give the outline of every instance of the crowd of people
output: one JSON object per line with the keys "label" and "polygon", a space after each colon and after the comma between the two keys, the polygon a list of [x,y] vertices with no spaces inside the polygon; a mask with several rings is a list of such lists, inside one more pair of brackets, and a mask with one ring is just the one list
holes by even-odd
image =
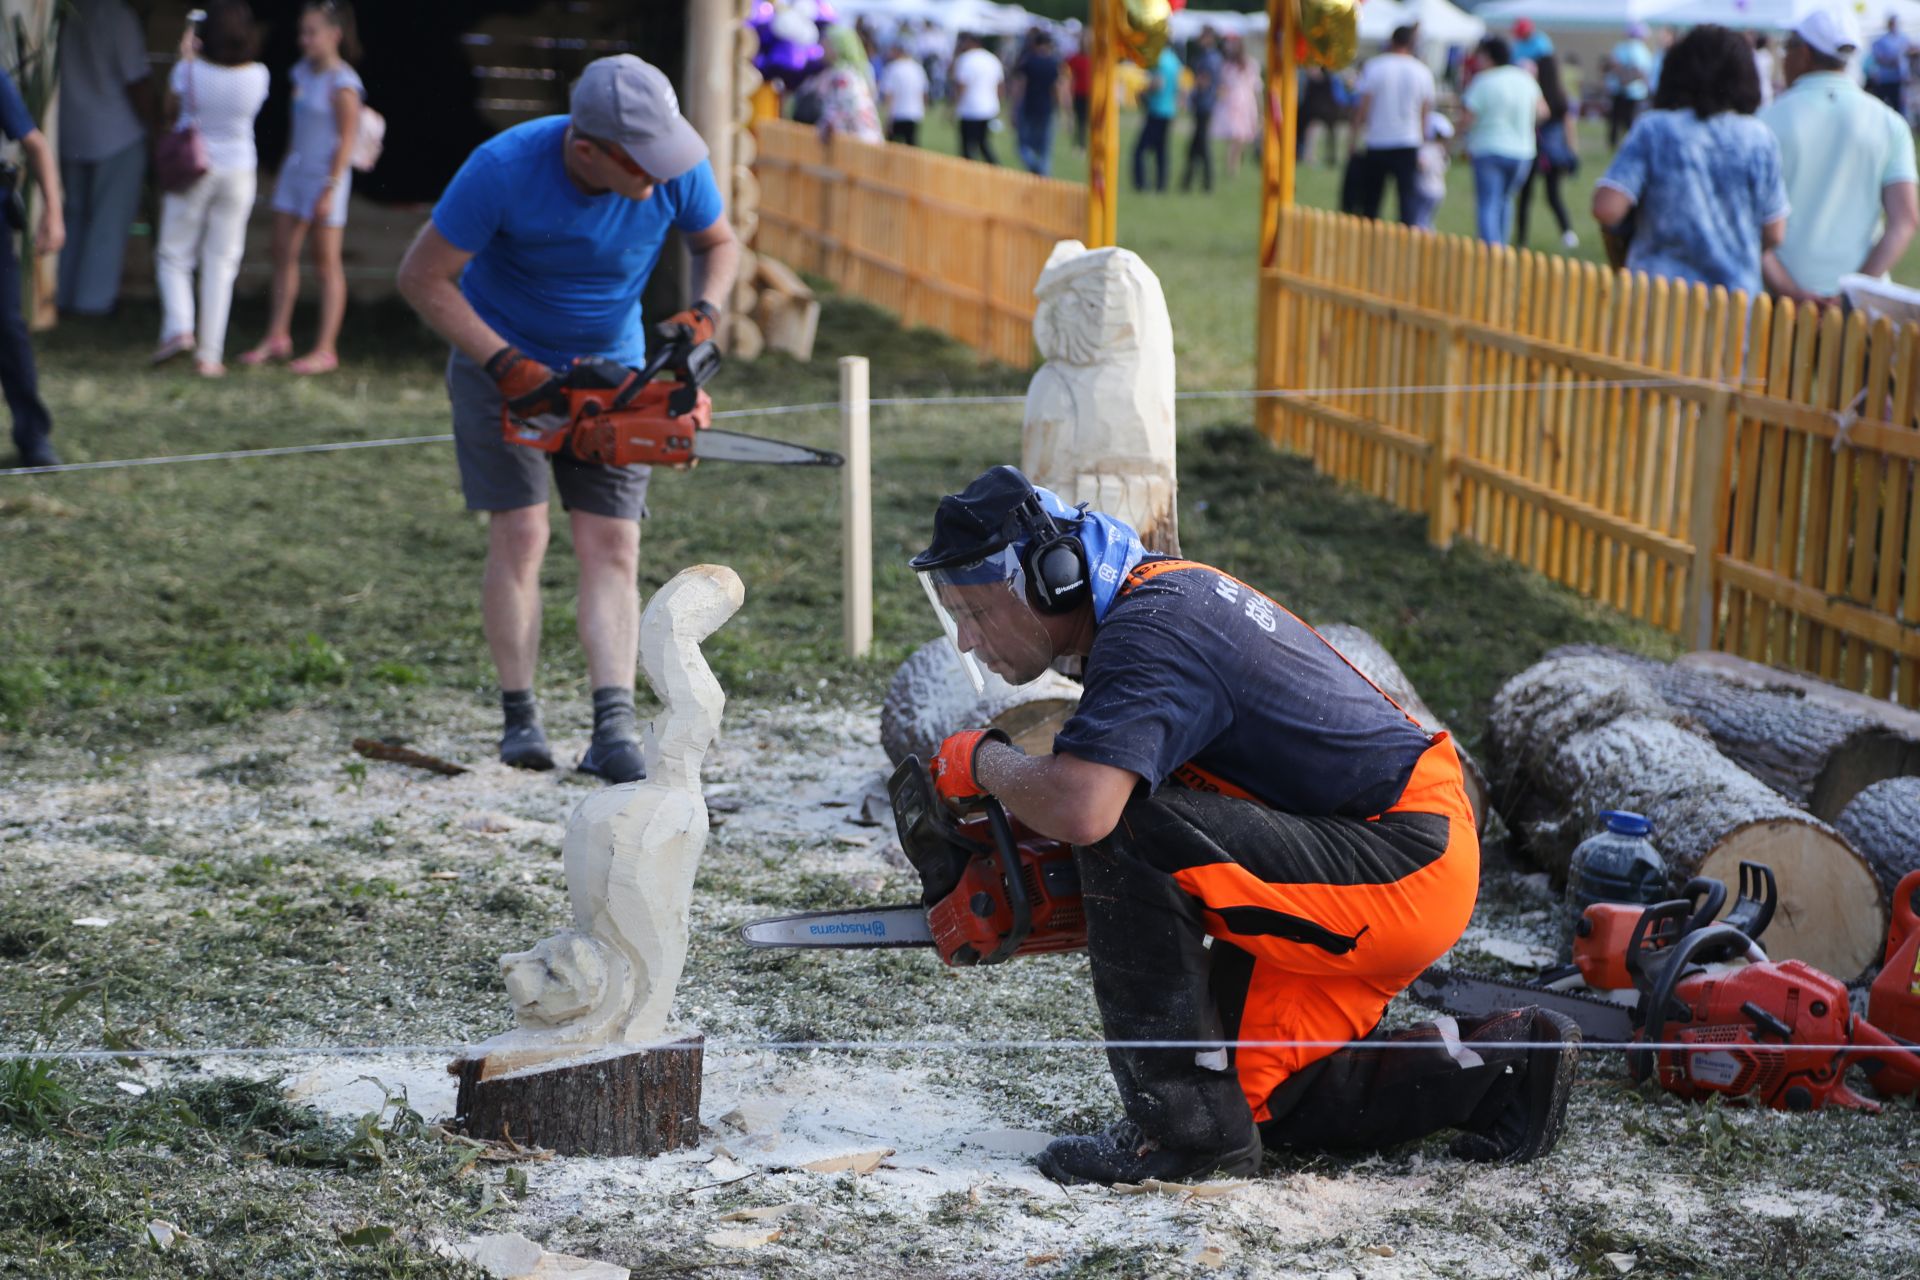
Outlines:
{"label": "crowd of people", "polygon": [[1593,195],[1591,212],[1614,263],[1659,276],[1811,302],[1834,303],[1845,275],[1883,276],[1899,260],[1920,224],[1910,94],[1919,53],[1892,20],[1869,45],[1850,11],[1837,4],[1808,9],[1787,35],[1778,56],[1770,39],[1708,24],[1656,42],[1637,24],[1607,52],[1597,110],[1586,113],[1579,89],[1549,38],[1525,20],[1447,65],[1454,111],[1443,110],[1442,81],[1415,53],[1417,30],[1403,26],[1348,86],[1339,76],[1308,76],[1302,90],[1300,147],[1304,159],[1314,142],[1310,130],[1348,124],[1348,156],[1340,203],[1346,212],[1378,218],[1392,184],[1401,222],[1431,230],[1454,157],[1463,157],[1471,171],[1476,236],[1489,244],[1528,243],[1534,191],[1542,189],[1567,249],[1581,240],[1562,190],[1581,162],[1578,119],[1604,112],[1611,156]]}
{"label": "crowd of people", "polygon": [[[1029,173],[1051,175],[1057,126],[1071,119],[1074,147],[1085,150],[1093,84],[1089,54],[1043,26],[997,43],[970,31],[947,36],[932,22],[906,21],[884,39],[864,20],[851,27],[837,23],[821,32],[826,59],[791,95],[793,119],[863,141],[917,145],[929,107],[945,102],[959,128],[961,156],[991,164],[1002,163],[994,141],[1010,115],[1017,159]],[[1214,189],[1214,144],[1224,146],[1226,174],[1236,174],[1246,152],[1260,143],[1262,69],[1237,35],[1223,38],[1207,27],[1181,52],[1168,44],[1146,71],[1137,95],[1143,118],[1131,152],[1135,190],[1165,191],[1168,187],[1173,133],[1183,110],[1191,122],[1181,175],[1181,190]]]}

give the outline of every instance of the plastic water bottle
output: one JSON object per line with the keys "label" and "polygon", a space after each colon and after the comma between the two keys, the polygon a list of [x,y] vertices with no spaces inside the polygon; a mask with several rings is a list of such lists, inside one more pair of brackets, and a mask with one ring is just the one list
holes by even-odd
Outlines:
{"label": "plastic water bottle", "polygon": [[1604,830],[1587,838],[1575,849],[1570,860],[1560,934],[1562,959],[1570,958],[1574,929],[1587,907],[1599,902],[1630,903],[1656,903],[1668,897],[1668,871],[1663,859],[1648,838],[1652,824],[1642,815],[1624,811],[1602,811],[1599,816],[1607,822]]}

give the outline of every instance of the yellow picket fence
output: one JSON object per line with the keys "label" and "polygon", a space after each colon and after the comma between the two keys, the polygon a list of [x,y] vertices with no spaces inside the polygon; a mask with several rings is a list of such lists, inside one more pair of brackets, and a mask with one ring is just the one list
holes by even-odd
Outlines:
{"label": "yellow picket fence", "polygon": [[1033,284],[1057,240],[1080,237],[1087,218],[1086,187],[891,144],[865,144],[839,136],[823,141],[814,128],[770,119],[757,125],[758,149],[754,167],[760,190],[760,225],[755,248],[796,268],[824,276],[844,291],[891,310],[906,324],[939,329],[990,357],[1021,367],[1032,363]]}
{"label": "yellow picket fence", "polygon": [[1280,447],[1312,457],[1320,471],[1426,517],[1434,544],[1467,538],[1702,647],[1721,649],[1920,707],[1920,506],[1912,493],[1920,449],[1920,330],[1663,280],[1294,207],[1283,212],[1277,257],[1261,279],[1260,388],[1298,393],[1259,401],[1260,428]]}

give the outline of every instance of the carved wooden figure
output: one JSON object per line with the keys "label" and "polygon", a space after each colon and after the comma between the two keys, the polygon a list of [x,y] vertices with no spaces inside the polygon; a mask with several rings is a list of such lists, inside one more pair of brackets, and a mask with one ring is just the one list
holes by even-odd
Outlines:
{"label": "carved wooden figure", "polygon": [[[471,1132],[496,1139],[504,1125],[517,1140],[593,1154],[647,1154],[697,1140],[700,1058],[697,1043],[661,1048],[686,953],[688,912],[694,877],[710,824],[699,781],[702,761],[718,730],[726,697],[701,654],[700,643],[737,611],[745,595],[739,577],[725,566],[701,565],[682,572],[656,594],[642,615],[640,664],[665,708],[647,750],[647,779],[602,790],[581,803],[569,821],[563,847],[573,925],[500,963],[519,1026],[479,1045],[452,1069],[463,1078],[456,1112]],[[623,1057],[621,1045],[642,1051]]]}
{"label": "carved wooden figure", "polygon": [[1033,377],[1027,395],[1021,468],[1035,484],[1051,489],[1069,504],[1083,502],[1132,524],[1150,549],[1177,553],[1175,446],[1175,367],[1170,319],[1159,281],[1138,255],[1121,248],[1088,249],[1076,240],[1056,244],[1036,285],[1035,340],[1046,361]]}

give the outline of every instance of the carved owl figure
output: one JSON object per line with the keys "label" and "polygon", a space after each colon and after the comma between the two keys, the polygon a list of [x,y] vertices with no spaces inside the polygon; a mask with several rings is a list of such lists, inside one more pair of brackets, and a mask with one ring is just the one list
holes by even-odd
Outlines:
{"label": "carved owl figure", "polygon": [[1036,343],[1046,359],[1073,365],[1094,365],[1138,349],[1143,342],[1164,335],[1170,347],[1171,328],[1159,283],[1136,254],[1121,248],[1086,249],[1080,241],[1062,241],[1054,248],[1035,286],[1037,305],[1034,323]]}

